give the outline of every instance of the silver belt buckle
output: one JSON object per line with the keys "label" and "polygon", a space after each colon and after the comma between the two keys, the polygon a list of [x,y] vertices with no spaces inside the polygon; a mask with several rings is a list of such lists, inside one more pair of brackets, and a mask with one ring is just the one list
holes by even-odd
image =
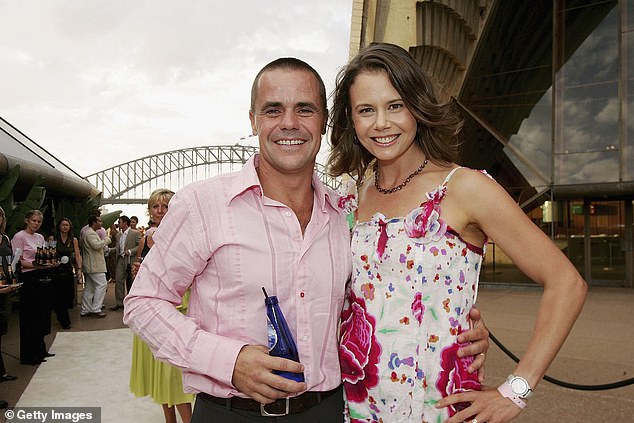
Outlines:
{"label": "silver belt buckle", "polygon": [[284,413],[275,414],[269,413],[265,410],[266,404],[264,404],[260,403],[260,408],[261,416],[266,417],[281,417],[285,416],[289,414],[289,397],[286,397],[285,400],[286,404],[286,408]]}

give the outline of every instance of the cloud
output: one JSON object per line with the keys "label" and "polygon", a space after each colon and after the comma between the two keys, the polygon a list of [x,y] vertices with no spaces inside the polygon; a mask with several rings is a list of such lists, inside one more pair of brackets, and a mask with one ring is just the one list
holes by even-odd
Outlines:
{"label": "cloud", "polygon": [[0,68],[4,72],[0,82],[0,115],[82,175],[86,175],[133,158],[184,147],[215,144],[234,144],[239,138],[250,134],[248,115],[251,81],[264,64],[282,55],[298,57],[314,65],[332,90],[336,71],[347,61],[351,13],[351,4],[337,0],[303,3],[290,0],[279,0],[272,4],[254,0],[233,0],[229,6],[224,2],[201,0],[170,1],[166,0],[112,1],[93,0],[71,1],[35,0],[27,2],[0,1]]}
{"label": "cloud", "polygon": [[597,123],[617,123],[619,116],[619,106],[620,102],[618,98],[610,98],[607,103],[603,108],[595,117]]}

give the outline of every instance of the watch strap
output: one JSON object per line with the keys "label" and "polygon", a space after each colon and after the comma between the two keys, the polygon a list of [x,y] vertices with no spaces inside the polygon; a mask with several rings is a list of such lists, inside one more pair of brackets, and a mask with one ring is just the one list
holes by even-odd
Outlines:
{"label": "watch strap", "polygon": [[528,404],[520,397],[516,395],[513,391],[511,386],[508,381],[506,381],[497,388],[498,392],[504,397],[509,399],[515,403],[520,409],[524,409]]}

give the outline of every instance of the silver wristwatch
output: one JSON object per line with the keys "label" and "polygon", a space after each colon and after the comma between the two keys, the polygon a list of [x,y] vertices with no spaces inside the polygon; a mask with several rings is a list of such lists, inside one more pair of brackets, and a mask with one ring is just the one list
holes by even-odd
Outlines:
{"label": "silver wristwatch", "polygon": [[525,378],[511,374],[508,376],[507,381],[515,395],[523,399],[527,399],[531,397],[533,392],[528,382]]}

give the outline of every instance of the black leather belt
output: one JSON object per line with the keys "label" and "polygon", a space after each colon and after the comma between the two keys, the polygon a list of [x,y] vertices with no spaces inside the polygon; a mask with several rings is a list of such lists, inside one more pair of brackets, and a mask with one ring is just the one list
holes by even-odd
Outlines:
{"label": "black leather belt", "polygon": [[264,405],[252,399],[237,397],[223,398],[215,397],[205,393],[199,393],[198,397],[216,404],[240,410],[256,412],[263,416],[276,417],[303,412],[318,404],[335,393],[340,391],[340,387],[329,391],[324,392],[308,391],[298,396],[278,400],[270,404]]}

